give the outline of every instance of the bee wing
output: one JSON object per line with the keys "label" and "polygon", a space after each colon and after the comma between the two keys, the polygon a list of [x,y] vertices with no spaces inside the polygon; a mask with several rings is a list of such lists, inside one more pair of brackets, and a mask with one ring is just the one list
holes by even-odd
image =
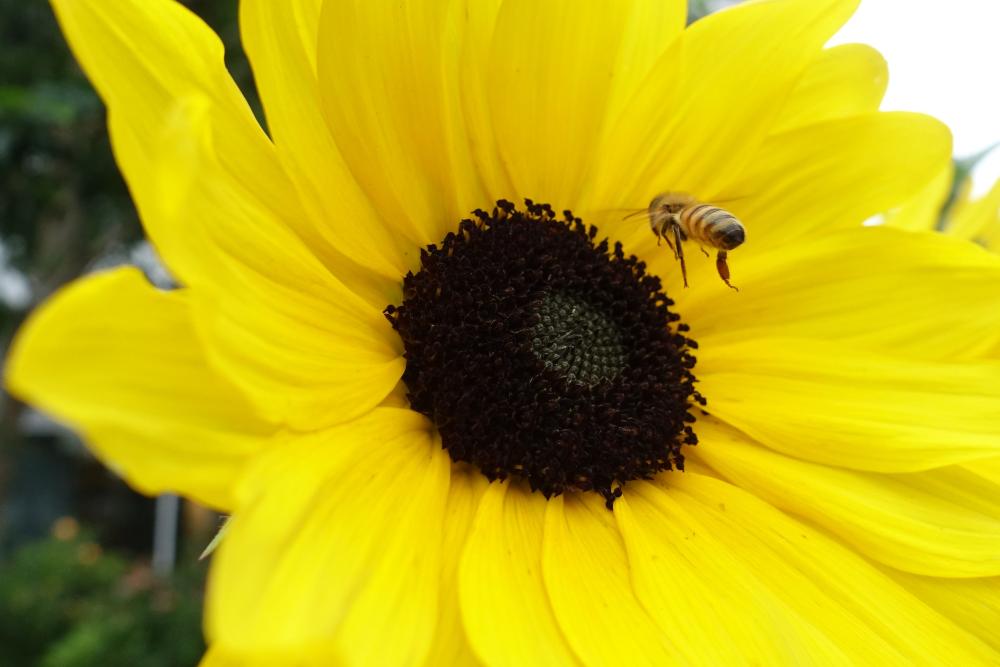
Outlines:
{"label": "bee wing", "polygon": [[748,199],[754,195],[750,194],[742,194],[740,195],[735,195],[724,197],[714,197],[706,200],[706,203],[710,203],[713,205],[718,205],[736,202]]}
{"label": "bee wing", "polygon": [[[591,215],[595,214],[604,219],[608,219],[620,216],[621,221],[649,215],[649,207],[642,208],[628,208],[600,209],[592,212]],[[750,198],[752,194],[740,194],[731,196],[716,198],[712,198],[697,201],[714,205],[723,204],[744,200]]]}

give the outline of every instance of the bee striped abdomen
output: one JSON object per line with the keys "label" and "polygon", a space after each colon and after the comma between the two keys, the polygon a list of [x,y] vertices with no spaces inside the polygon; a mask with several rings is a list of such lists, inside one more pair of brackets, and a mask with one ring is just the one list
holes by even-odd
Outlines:
{"label": "bee striped abdomen", "polygon": [[680,215],[680,223],[687,236],[696,242],[713,248],[726,250],[734,248],[741,244],[744,239],[744,231],[742,225],[732,214],[725,210],[708,204],[700,204],[684,209]]}

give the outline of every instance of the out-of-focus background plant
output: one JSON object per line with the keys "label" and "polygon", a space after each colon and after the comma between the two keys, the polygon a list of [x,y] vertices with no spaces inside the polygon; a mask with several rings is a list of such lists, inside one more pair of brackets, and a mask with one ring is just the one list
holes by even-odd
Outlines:
{"label": "out-of-focus background plant", "polygon": [[[157,501],[139,496],[92,458],[73,434],[4,394],[0,422],[0,667],[167,667],[196,665],[202,652],[201,608],[207,562],[196,559],[219,525],[218,516],[187,503],[167,525],[177,556],[153,566],[153,540]],[[115,164],[107,136],[104,108],[65,44],[48,2],[0,0],[0,347],[5,355],[11,336],[30,309],[71,278],[105,266],[128,263],[140,265],[155,283],[169,281],[143,237],[134,206]],[[239,44],[236,1],[190,0],[185,3],[217,31],[225,42],[229,68],[258,111],[248,64]]]}
{"label": "out-of-focus background plant", "polygon": [[145,561],[126,551],[105,552],[92,535],[82,533],[76,520],[66,517],[55,521],[52,537],[23,545],[0,565],[0,659],[4,665],[38,665],[42,667],[117,666],[166,667],[197,664],[203,650],[200,629],[203,571],[193,558],[181,559],[182,565],[165,578],[156,576]]}

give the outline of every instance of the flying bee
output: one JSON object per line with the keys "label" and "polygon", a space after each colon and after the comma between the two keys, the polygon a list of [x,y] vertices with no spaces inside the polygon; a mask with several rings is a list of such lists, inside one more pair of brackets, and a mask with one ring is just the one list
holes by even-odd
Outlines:
{"label": "flying bee", "polygon": [[682,243],[688,240],[717,250],[716,265],[719,274],[726,285],[738,291],[729,281],[730,273],[727,261],[728,252],[741,245],[745,240],[745,228],[735,216],[723,209],[710,204],[702,203],[689,194],[678,192],[666,192],[654,197],[647,210],[651,229],[658,239],[666,241],[680,264],[685,287],[687,287],[686,267]]}

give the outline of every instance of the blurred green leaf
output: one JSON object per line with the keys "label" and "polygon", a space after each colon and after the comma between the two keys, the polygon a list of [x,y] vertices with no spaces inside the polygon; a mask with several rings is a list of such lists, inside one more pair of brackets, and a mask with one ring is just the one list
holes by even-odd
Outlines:
{"label": "blurred green leaf", "polygon": [[1000,146],[1000,142],[993,144],[974,154],[966,157],[953,159],[954,171],[952,183],[947,197],[939,214],[937,226],[938,230],[943,230],[950,217],[951,212],[963,187],[978,164]]}
{"label": "blurred green leaf", "polygon": [[194,667],[205,649],[201,634],[201,612],[204,565],[183,567],[168,580],[156,579],[144,563],[130,563],[118,554],[103,553],[87,534],[68,539],[49,539],[23,547],[0,570],[0,665],[38,665],[42,667]]}

